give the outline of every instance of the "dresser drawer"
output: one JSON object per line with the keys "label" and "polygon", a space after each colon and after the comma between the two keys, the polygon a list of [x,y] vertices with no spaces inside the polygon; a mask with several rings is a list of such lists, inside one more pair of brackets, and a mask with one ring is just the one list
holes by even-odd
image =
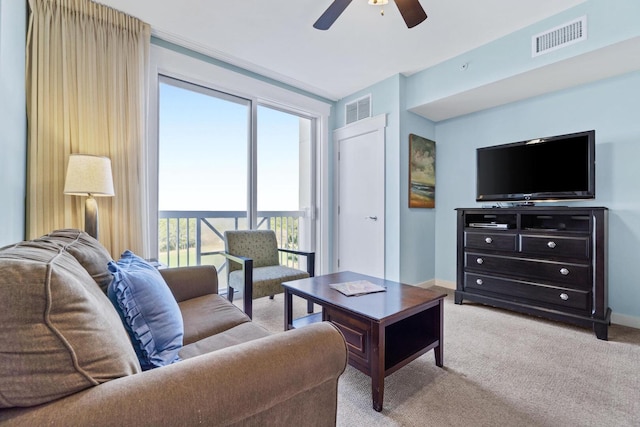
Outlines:
{"label": "dresser drawer", "polygon": [[590,268],[588,264],[570,263],[566,262],[491,255],[483,253],[467,252],[465,255],[465,270],[472,270],[481,273],[486,273],[502,275],[516,275],[520,278],[525,279],[539,279],[539,280],[565,284],[584,289],[590,289],[592,285],[590,278]]}
{"label": "dresser drawer", "polygon": [[545,305],[552,304],[560,307],[576,309],[587,313],[590,312],[590,291],[566,288],[535,282],[530,282],[500,278],[489,276],[470,273],[465,273],[465,290],[473,292],[474,291],[482,293],[493,293],[504,296],[510,296],[515,300],[529,302],[534,301]]}
{"label": "dresser drawer", "polygon": [[588,236],[576,237],[537,235],[528,235],[524,234],[520,236],[521,253],[540,254],[547,256],[572,258],[588,260],[590,256],[590,240]]}
{"label": "dresser drawer", "polygon": [[517,239],[516,234],[504,233],[480,232],[465,232],[465,247],[470,248],[507,251],[516,251],[516,247]]}

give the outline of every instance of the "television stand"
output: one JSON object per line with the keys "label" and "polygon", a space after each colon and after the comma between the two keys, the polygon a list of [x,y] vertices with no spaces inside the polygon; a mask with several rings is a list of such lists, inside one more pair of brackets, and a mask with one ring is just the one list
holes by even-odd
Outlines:
{"label": "television stand", "polygon": [[[607,269],[607,209],[602,207],[529,207],[457,209],[457,287],[455,293],[455,304],[462,304],[464,299],[554,320],[592,328],[599,339],[607,340],[611,311],[608,306]],[[489,225],[485,228],[481,224],[497,224],[507,224],[506,228],[497,228]]]}

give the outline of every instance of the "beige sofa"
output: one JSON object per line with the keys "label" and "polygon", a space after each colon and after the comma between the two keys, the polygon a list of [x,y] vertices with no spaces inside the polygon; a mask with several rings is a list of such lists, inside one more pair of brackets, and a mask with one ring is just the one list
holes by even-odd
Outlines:
{"label": "beige sofa", "polygon": [[0,425],[81,425],[104,426],[231,425],[288,425],[323,426],[336,425],[337,381],[347,364],[347,349],[341,333],[329,323],[322,323],[291,331],[271,335],[217,293],[217,272],[212,266],[160,270],[179,306],[184,324],[183,346],[179,354],[181,361],[143,372],[121,320],[104,292],[112,277],[105,267],[111,256],[96,240],[77,230],[60,230],[35,240],[0,248]]}

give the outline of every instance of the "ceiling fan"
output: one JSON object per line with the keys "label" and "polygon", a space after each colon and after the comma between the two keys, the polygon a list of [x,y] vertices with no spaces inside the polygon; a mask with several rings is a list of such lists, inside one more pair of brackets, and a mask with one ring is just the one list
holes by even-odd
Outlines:
{"label": "ceiling fan", "polygon": [[[394,0],[408,28],[412,28],[422,22],[428,17],[418,0]],[[353,0],[335,0],[327,9],[314,24],[313,27],[320,30],[327,30],[336,20],[351,2]],[[369,4],[377,5],[380,4],[386,4],[387,0],[369,0]]]}

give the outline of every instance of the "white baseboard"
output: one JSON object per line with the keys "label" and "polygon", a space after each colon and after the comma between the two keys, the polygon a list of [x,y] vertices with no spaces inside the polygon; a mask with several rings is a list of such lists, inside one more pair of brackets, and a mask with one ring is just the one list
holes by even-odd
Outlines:
{"label": "white baseboard", "polygon": [[453,290],[455,290],[457,286],[456,282],[448,281],[440,279],[435,279],[435,285],[441,287]]}
{"label": "white baseboard", "polygon": [[640,329],[640,318],[638,317],[620,314],[612,313],[611,318],[611,323],[614,324]]}
{"label": "white baseboard", "polygon": [[436,279],[432,279],[421,283],[419,283],[413,285],[419,287],[424,288],[429,288],[435,285],[436,283]]}
{"label": "white baseboard", "polygon": [[413,285],[415,286],[425,288],[429,288],[433,286],[437,286],[449,289],[455,290],[456,288],[456,284],[457,283],[438,279],[430,279],[430,280],[420,283]]}

